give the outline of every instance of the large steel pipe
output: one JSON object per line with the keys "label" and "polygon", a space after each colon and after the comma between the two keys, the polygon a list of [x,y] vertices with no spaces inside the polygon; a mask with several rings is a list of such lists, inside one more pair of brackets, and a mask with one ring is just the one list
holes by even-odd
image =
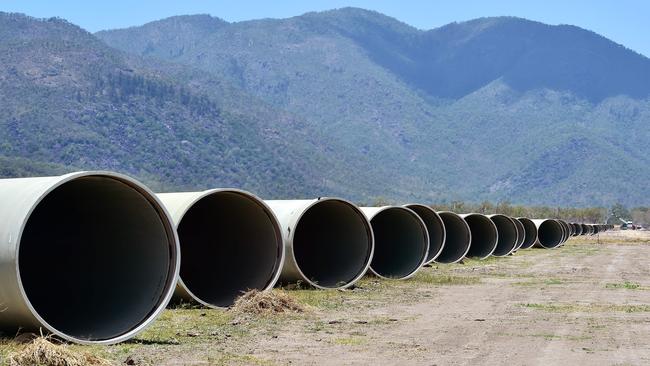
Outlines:
{"label": "large steel pipe", "polygon": [[583,223],[581,225],[580,223],[582,230],[582,235],[589,235],[590,231],[590,229],[588,225]]}
{"label": "large steel pipe", "polygon": [[514,251],[518,242],[518,232],[517,227],[513,219],[505,215],[500,214],[488,215],[488,217],[493,221],[497,228],[498,234],[498,240],[497,247],[492,255],[501,257],[508,255]]}
{"label": "large steel pipe", "polygon": [[365,207],[361,208],[370,221],[375,241],[374,252],[370,267],[372,273],[382,278],[393,279],[405,279],[414,275],[426,261],[429,248],[429,239],[425,223],[414,211],[405,207],[386,206],[382,207]]}
{"label": "large steel pipe", "polygon": [[0,300],[0,328],[6,331],[14,331],[18,328],[36,331],[40,328],[69,341],[88,344],[109,344],[129,339],[142,330],[165,308],[173,293],[179,269],[178,241],[173,224],[167,212],[155,195],[140,183],[123,175],[107,172],[79,172],[56,177],[9,179],[0,180]]}
{"label": "large steel pipe", "polygon": [[574,226],[575,230],[574,236],[578,236],[582,235],[582,226],[578,223],[573,223],[572,225]]}
{"label": "large steel pipe", "polygon": [[497,228],[493,221],[484,215],[476,213],[459,215],[467,222],[470,229],[472,239],[470,248],[466,255],[468,257],[482,259],[486,259],[493,253],[497,246],[498,240],[498,233]]}
{"label": "large steel pipe", "polygon": [[317,288],[326,289],[346,288],[352,285],[366,273],[373,255],[374,242],[372,229],[364,213],[355,205],[345,200],[337,198],[322,198],[314,200],[289,200],[265,201],[277,216],[283,231],[285,246],[285,259],[280,278],[283,283],[302,281]]}
{"label": "large steel pipe", "polygon": [[548,248],[555,248],[562,244],[564,237],[564,230],[562,226],[559,221],[551,219],[538,219],[533,221],[537,227],[538,233],[538,239],[535,246],[539,247]]}
{"label": "large steel pipe", "polygon": [[427,206],[419,204],[409,204],[404,206],[414,211],[422,219],[426,226],[429,238],[429,250],[425,264],[431,263],[439,256],[443,249],[446,239],[446,232],[443,221],[437,213],[431,208]]}
{"label": "large steel pipe", "polygon": [[470,228],[466,221],[458,215],[452,212],[448,212],[437,212],[443,221],[446,231],[446,239],[445,244],[441,253],[434,261],[438,263],[453,263],[458,262],[464,258],[470,249],[472,241],[472,236]]}
{"label": "large steel pipe", "polygon": [[519,249],[526,249],[532,247],[535,243],[537,241],[538,233],[537,227],[531,219],[525,217],[521,217],[516,219],[521,222],[524,227],[525,231],[525,238],[523,243]]}
{"label": "large steel pipe", "polygon": [[514,222],[517,229],[517,243],[515,247],[515,251],[520,249],[520,248],[523,244],[525,240],[526,236],[525,228],[521,222],[515,218],[511,217],[509,218]]}
{"label": "large steel pipe", "polygon": [[232,305],[238,296],[250,289],[265,290],[272,288],[278,280],[284,257],[284,247],[280,226],[271,209],[260,199],[250,193],[234,189],[214,189],[201,192],[165,193],[157,194],[170,213],[177,228],[181,251],[181,263],[179,280],[175,294],[177,299],[193,300],[210,307],[223,307]]}

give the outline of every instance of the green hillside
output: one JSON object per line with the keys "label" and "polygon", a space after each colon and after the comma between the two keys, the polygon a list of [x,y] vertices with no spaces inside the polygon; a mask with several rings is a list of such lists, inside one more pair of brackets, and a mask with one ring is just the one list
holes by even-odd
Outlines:
{"label": "green hillside", "polygon": [[[650,60],[589,31],[571,26],[552,26],[517,18],[485,18],[422,31],[375,12],[349,8],[284,19],[228,23],[214,18],[208,27],[207,16],[181,16],[126,29],[100,32],[95,35],[110,45],[133,54],[198,68],[306,121],[300,130],[323,136],[323,147],[335,141],[341,145],[327,156],[350,165],[360,161],[385,179],[401,178],[390,183],[399,187],[402,192],[387,192],[388,200],[412,193],[414,198],[432,200],[505,200],[538,204],[609,204],[618,200],[632,205],[649,204],[650,200],[636,182],[649,176],[647,152],[650,84]],[[163,30],[176,37],[161,37]]]}

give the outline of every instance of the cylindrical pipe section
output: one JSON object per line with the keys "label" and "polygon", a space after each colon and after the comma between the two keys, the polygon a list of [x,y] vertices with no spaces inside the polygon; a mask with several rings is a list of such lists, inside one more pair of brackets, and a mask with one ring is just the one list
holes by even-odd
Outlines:
{"label": "cylindrical pipe section", "polygon": [[173,294],[179,270],[179,253],[178,238],[169,214],[153,192],[140,183],[124,175],[108,172],[78,172],[56,177],[6,179],[0,180],[0,256],[0,330],[13,331],[19,328],[36,331],[43,329],[69,341],[86,344],[109,344],[127,340],[141,331],[163,311]]}
{"label": "cylindrical pipe section", "polygon": [[431,208],[427,206],[419,204],[407,204],[406,207],[414,211],[422,219],[426,226],[429,238],[429,250],[425,264],[431,263],[439,256],[443,249],[446,238],[446,232],[443,221],[437,213]]}
{"label": "cylindrical pipe section", "polygon": [[426,261],[429,248],[429,239],[425,223],[416,212],[406,207],[390,206],[382,207],[360,207],[369,219],[372,227],[375,241],[374,252],[370,267],[371,272],[379,277],[389,279],[405,279],[414,275]]}
{"label": "cylindrical pipe section", "polygon": [[470,229],[471,235],[471,245],[466,255],[468,257],[482,259],[486,259],[493,253],[497,246],[498,240],[498,233],[497,228],[493,221],[483,214],[475,213],[471,213],[469,214],[462,214],[460,215],[467,223]]}
{"label": "cylindrical pipe section", "polygon": [[518,239],[518,233],[516,224],[510,217],[501,214],[487,215],[496,225],[498,233],[498,240],[497,247],[492,255],[500,257],[508,255],[514,251],[516,247]]}
{"label": "cylindrical pipe section", "polygon": [[464,219],[458,215],[452,212],[442,211],[444,212],[437,212],[443,221],[446,231],[446,239],[444,247],[440,255],[434,261],[438,263],[454,263],[458,262],[464,258],[470,249],[472,241],[472,237],[470,227]]}
{"label": "cylindrical pipe section", "polygon": [[563,245],[568,239],[571,235],[571,230],[569,226],[566,222],[566,221],[560,219],[556,219],[557,222],[559,222],[563,229],[564,234],[562,242]]}
{"label": "cylindrical pipe section", "polygon": [[243,292],[254,289],[263,291],[272,288],[278,280],[284,259],[284,245],[280,226],[271,209],[260,199],[249,192],[233,189],[212,189],[201,192],[162,193],[157,195],[170,213],[177,228],[181,251],[181,263],[179,280],[175,293],[176,298],[188,301],[193,300],[210,307],[229,307]]}
{"label": "cylindrical pipe section", "polygon": [[515,251],[520,249],[520,248],[523,244],[525,240],[526,235],[525,228],[521,222],[515,218],[511,217],[510,216],[511,219],[515,224],[517,228],[517,243],[515,249]]}
{"label": "cylindrical pipe section", "polygon": [[564,237],[564,230],[561,224],[557,220],[549,219],[537,219],[533,221],[537,227],[538,233],[538,239],[535,246],[549,249],[557,247],[562,244]]}
{"label": "cylindrical pipe section", "polygon": [[521,249],[526,249],[530,248],[534,245],[537,240],[538,233],[537,228],[533,221],[530,219],[525,217],[521,217],[516,219],[521,222],[525,229],[525,237],[524,242],[520,248]]}
{"label": "cylindrical pipe section", "polygon": [[581,225],[580,223],[582,230],[582,235],[589,235],[590,231],[590,230],[587,224],[582,223]]}
{"label": "cylindrical pipe section", "polygon": [[574,223],[571,225],[573,225],[575,229],[575,233],[574,236],[578,236],[582,235],[582,226],[578,223]]}
{"label": "cylindrical pipe section", "polygon": [[265,201],[279,220],[283,231],[285,246],[285,259],[279,282],[286,283],[302,281],[316,288],[327,289],[345,288],[351,286],[363,276],[368,269],[373,256],[374,244],[373,231],[364,213],[355,205],[343,199],[337,198],[322,198],[314,200],[277,200]]}

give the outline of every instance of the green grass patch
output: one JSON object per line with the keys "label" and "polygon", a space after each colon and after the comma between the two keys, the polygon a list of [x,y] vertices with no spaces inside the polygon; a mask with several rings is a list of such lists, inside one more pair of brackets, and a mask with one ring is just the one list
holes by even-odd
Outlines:
{"label": "green grass patch", "polygon": [[523,303],[518,305],[527,308],[550,312],[563,313],[584,312],[588,313],[595,312],[622,312],[629,313],[650,312],[650,305],[629,305],[607,304],[572,304],[560,303],[556,304],[528,303]]}
{"label": "green grass patch", "polygon": [[331,340],[331,343],[339,345],[350,346],[359,346],[363,345],[367,343],[366,339],[359,337],[341,337]]}
{"label": "green grass patch", "polygon": [[434,271],[423,269],[407,281],[414,285],[422,284],[433,285],[471,285],[480,283],[481,281],[480,277],[470,276],[459,276],[437,273]]}
{"label": "green grass patch", "polygon": [[622,283],[607,283],[604,288],[613,289],[626,289],[633,290],[640,289],[641,285],[637,283],[626,281]]}

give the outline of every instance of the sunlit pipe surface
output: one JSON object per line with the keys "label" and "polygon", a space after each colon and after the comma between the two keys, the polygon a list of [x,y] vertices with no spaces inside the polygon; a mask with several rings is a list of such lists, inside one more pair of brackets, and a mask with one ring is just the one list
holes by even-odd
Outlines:
{"label": "sunlit pipe surface", "polygon": [[555,248],[562,244],[564,237],[564,229],[561,224],[557,220],[549,219],[536,219],[532,221],[534,222],[538,230],[538,239],[535,245],[537,247],[547,248],[548,249]]}
{"label": "sunlit pipe surface", "polygon": [[520,248],[521,249],[526,249],[530,248],[534,245],[537,240],[538,233],[537,228],[535,224],[531,219],[525,217],[516,218],[523,224],[525,230],[525,238],[524,242]]}
{"label": "sunlit pipe surface", "polygon": [[267,290],[273,287],[278,280],[284,259],[284,245],[279,223],[270,208],[259,198],[248,192],[235,189],[213,189],[201,192],[186,192],[157,194],[170,213],[177,228],[181,251],[181,264],[179,281],[175,293],[175,297],[186,301],[193,300],[210,307],[223,307],[232,305],[238,296],[248,290]]}
{"label": "sunlit pipe surface", "polygon": [[25,178],[0,180],[0,289],[0,327],[9,332],[19,328],[35,331],[43,329],[69,341],[86,344],[111,344],[129,339],[149,325],[169,302],[176,284],[179,267],[179,250],[178,241],[171,218],[154,193],[138,182],[126,176],[109,172],[78,172],[56,177]]}
{"label": "sunlit pipe surface", "polygon": [[369,219],[372,227],[375,241],[374,252],[370,267],[371,272],[380,277],[390,279],[406,279],[414,275],[426,261],[429,248],[429,239],[425,223],[417,213],[407,207],[389,206],[382,207],[360,207]]}
{"label": "sunlit pipe surface", "polygon": [[347,288],[364,276],[369,267],[373,255],[374,245],[373,233],[370,224],[365,215],[356,205],[339,198],[321,198],[313,200],[277,200],[265,201],[272,210],[280,222],[284,238],[285,248],[285,258],[279,281],[283,283],[302,281],[317,288],[326,289]]}
{"label": "sunlit pipe surface", "polygon": [[445,245],[440,255],[434,261],[438,263],[453,263],[458,262],[464,258],[471,247],[472,237],[470,229],[466,221],[458,215],[452,212],[443,211],[438,213],[444,223],[446,231],[446,238]]}
{"label": "sunlit pipe surface", "polygon": [[498,232],[498,243],[496,248],[492,255],[495,256],[505,256],[513,252],[516,247],[518,238],[517,233],[517,227],[513,219],[505,215],[499,214],[495,214],[493,215],[487,215],[496,225]]}
{"label": "sunlit pipe surface", "polygon": [[425,223],[429,237],[429,250],[425,264],[431,263],[439,256],[443,249],[446,239],[446,232],[443,221],[437,213],[431,208],[427,206],[419,204],[408,204],[404,206],[416,212]]}
{"label": "sunlit pipe surface", "polygon": [[497,228],[493,221],[483,214],[475,213],[471,213],[469,214],[462,214],[460,215],[467,223],[470,229],[472,241],[470,248],[466,255],[468,257],[484,259],[488,258],[493,253],[497,246],[498,240],[498,233]]}

